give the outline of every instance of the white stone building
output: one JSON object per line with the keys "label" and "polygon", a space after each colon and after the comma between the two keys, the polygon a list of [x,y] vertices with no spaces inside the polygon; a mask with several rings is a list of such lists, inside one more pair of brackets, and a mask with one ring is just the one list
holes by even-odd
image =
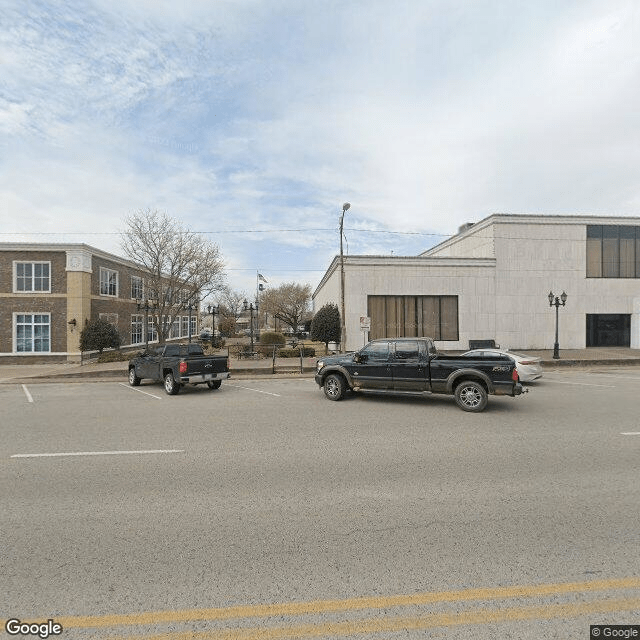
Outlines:
{"label": "white stone building", "polygon": [[[423,335],[433,337],[440,349],[467,349],[471,340],[493,340],[501,346],[513,349],[552,349],[555,335],[555,307],[550,307],[548,297],[550,291],[559,296],[564,290],[568,296],[566,306],[559,308],[559,341],[561,348],[624,346],[640,349],[640,217],[555,216],[494,214],[474,224],[464,225],[456,235],[417,256],[344,256],[345,292],[346,350],[358,349],[369,338]],[[340,306],[340,259],[338,255],[332,262],[313,295],[314,312],[330,301]],[[360,330],[360,317],[371,317],[371,329],[366,333]]]}

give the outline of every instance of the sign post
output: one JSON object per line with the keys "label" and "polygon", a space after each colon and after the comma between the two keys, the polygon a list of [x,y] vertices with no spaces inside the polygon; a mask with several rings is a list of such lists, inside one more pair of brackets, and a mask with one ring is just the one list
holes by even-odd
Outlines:
{"label": "sign post", "polygon": [[367,341],[367,335],[370,330],[371,324],[371,318],[366,316],[360,316],[360,328],[363,333],[363,346]]}

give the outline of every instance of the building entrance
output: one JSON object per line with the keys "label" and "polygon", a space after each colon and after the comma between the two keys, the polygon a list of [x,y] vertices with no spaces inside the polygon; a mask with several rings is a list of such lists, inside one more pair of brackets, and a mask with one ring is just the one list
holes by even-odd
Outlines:
{"label": "building entrance", "polygon": [[586,347],[630,347],[630,338],[631,314],[587,314],[586,331]]}

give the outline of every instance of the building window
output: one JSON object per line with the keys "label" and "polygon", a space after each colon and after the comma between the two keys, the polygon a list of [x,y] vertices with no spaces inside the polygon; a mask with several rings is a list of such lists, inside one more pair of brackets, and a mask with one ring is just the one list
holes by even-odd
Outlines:
{"label": "building window", "polygon": [[183,316],[182,319],[181,332],[181,336],[188,336],[189,326],[189,317],[187,316]]}
{"label": "building window", "polygon": [[190,328],[190,335],[196,335],[197,325],[196,319],[197,320],[196,316],[191,316],[190,321],[191,321]]}
{"label": "building window", "polygon": [[50,314],[18,314],[15,316],[16,338],[16,352],[32,352],[37,353],[50,352]]}
{"label": "building window", "polygon": [[640,278],[640,227],[616,225],[588,225],[587,229],[586,264],[586,274],[588,278]]}
{"label": "building window", "polygon": [[148,320],[147,332],[148,338],[147,338],[149,342],[153,342],[158,341],[158,335],[156,327],[155,322],[150,316]]}
{"label": "building window", "polygon": [[373,340],[378,338],[395,337],[430,337],[435,340],[448,341],[455,341],[459,340],[458,313],[458,296],[368,296],[368,314],[371,318],[371,328],[369,338]]}
{"label": "building window", "polygon": [[118,271],[100,267],[100,295],[111,296],[118,296]]}
{"label": "building window", "polygon": [[50,262],[14,262],[14,292],[50,292]]}
{"label": "building window", "polygon": [[140,344],[144,342],[143,336],[144,330],[143,326],[144,320],[144,315],[131,315],[131,344]]}
{"label": "building window", "polygon": [[131,276],[131,299],[143,299],[143,281],[142,277],[136,276]]}
{"label": "building window", "polygon": [[172,323],[171,326],[169,338],[176,338],[180,337],[180,318],[179,316],[174,318]]}

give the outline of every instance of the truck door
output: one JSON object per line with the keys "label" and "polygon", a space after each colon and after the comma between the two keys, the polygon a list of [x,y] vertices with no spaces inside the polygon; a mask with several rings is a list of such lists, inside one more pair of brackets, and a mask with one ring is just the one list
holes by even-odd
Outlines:
{"label": "truck door", "polygon": [[428,383],[428,376],[426,354],[421,352],[421,343],[417,340],[400,340],[395,343],[395,349],[391,356],[393,383],[393,389],[400,391],[423,391],[427,389]]}
{"label": "truck door", "polygon": [[358,362],[354,362],[352,376],[354,384],[363,389],[386,389],[392,387],[392,378],[389,343],[385,341],[377,341],[370,343],[364,348],[358,352]]}
{"label": "truck door", "polygon": [[145,374],[139,377],[150,378],[157,380],[161,379],[160,364],[164,347],[156,347],[156,349],[149,353],[144,359],[143,364]]}

